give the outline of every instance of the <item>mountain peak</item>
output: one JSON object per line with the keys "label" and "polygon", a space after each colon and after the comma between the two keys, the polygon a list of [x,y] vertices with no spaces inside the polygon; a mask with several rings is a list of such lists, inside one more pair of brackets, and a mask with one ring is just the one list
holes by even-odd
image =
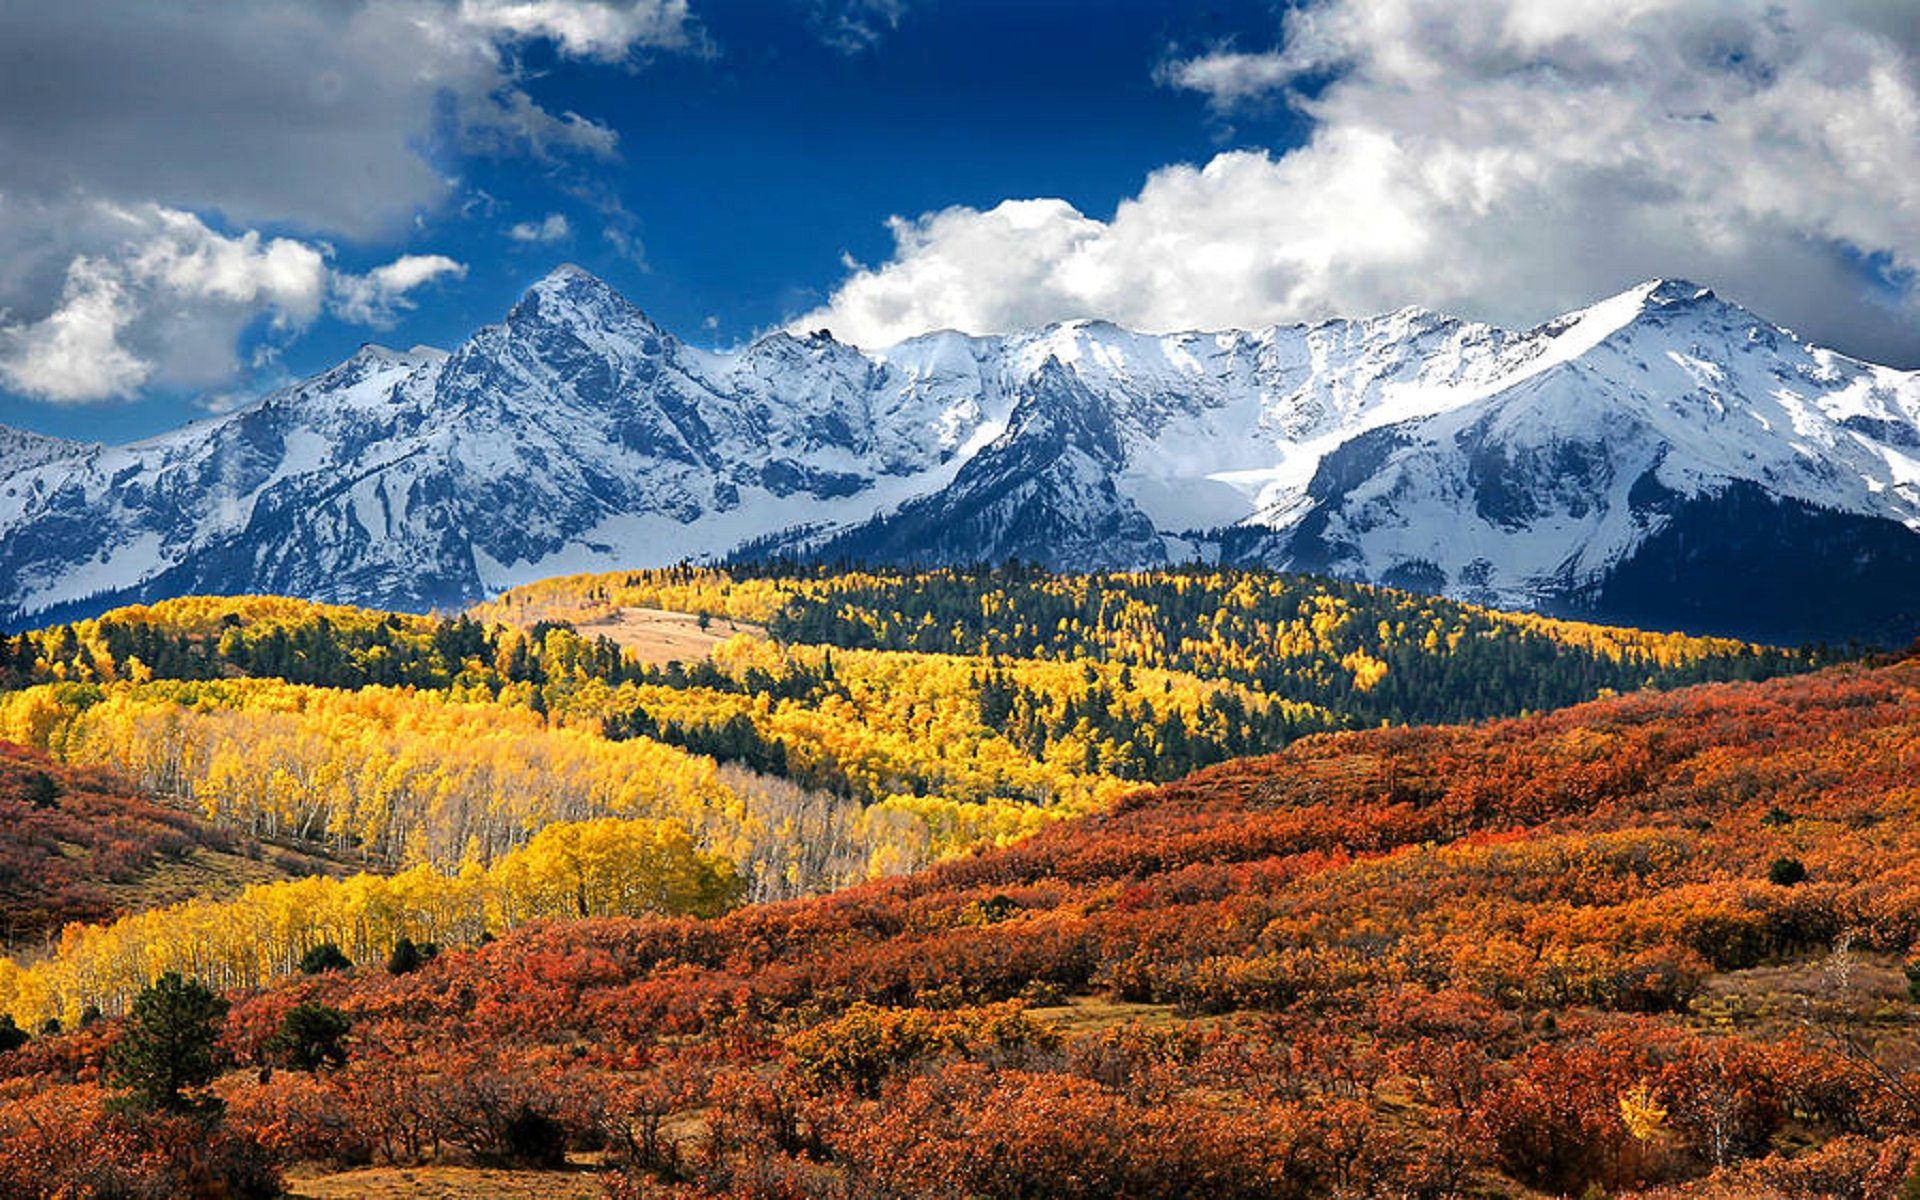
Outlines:
{"label": "mountain peak", "polygon": [[1638,294],[1643,304],[1651,306],[1669,306],[1709,301],[1717,298],[1712,289],[1683,278],[1664,278],[1645,281],[1632,290]]}
{"label": "mountain peak", "polygon": [[425,345],[419,345],[404,351],[370,341],[364,343],[349,357],[323,373],[319,378],[339,385],[395,370],[410,370],[431,364],[447,357],[447,352]]}
{"label": "mountain peak", "polygon": [[1743,309],[1717,296],[1711,289],[1681,277],[1650,279],[1619,293],[1550,320],[1533,331],[1551,336],[1559,348],[1558,359],[1574,358],[1617,334],[1642,328],[1667,326],[1680,319],[1703,315],[1728,320],[1757,320]]}
{"label": "mountain peak", "polygon": [[1747,330],[1742,336],[1784,336],[1797,341],[1793,331],[1753,312],[1739,303],[1717,293],[1707,286],[1682,278],[1664,278],[1645,282],[1619,298],[1624,306],[1633,309],[1631,320],[1661,327],[1682,322],[1699,323],[1725,330]]}
{"label": "mountain peak", "polygon": [[651,320],[612,286],[575,263],[561,263],[526,290],[508,314],[508,324],[554,324],[603,328],[620,327],[635,331],[660,332]]}
{"label": "mountain peak", "polygon": [[583,282],[612,290],[610,286],[586,269],[572,262],[563,262],[554,266],[532,287],[537,288]]}
{"label": "mountain peak", "polygon": [[353,364],[367,364],[371,365],[394,364],[413,365],[418,362],[425,361],[433,354],[444,354],[425,346],[417,346],[410,350],[404,351],[370,341],[363,343],[347,361]]}

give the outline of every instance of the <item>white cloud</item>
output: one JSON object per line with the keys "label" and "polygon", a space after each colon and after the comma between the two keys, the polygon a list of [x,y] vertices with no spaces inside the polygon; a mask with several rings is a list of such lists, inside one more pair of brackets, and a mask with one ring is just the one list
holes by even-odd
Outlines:
{"label": "white cloud", "polygon": [[[1285,153],[1225,152],[1203,166],[1165,166],[1105,221],[1053,200],[953,209],[893,223],[896,249],[890,262],[852,270],[825,307],[794,322],[873,345],[944,325],[982,332],[1070,317],[1103,316],[1148,329],[1261,324],[1370,312],[1418,303],[1520,325],[1655,275],[1693,276],[1809,334],[1863,354],[1920,359],[1920,318],[1912,282],[1920,268],[1920,78],[1911,26],[1883,3],[1743,0],[1325,0],[1291,15],[1280,51],[1167,65],[1160,76],[1226,107],[1264,91],[1331,79],[1289,98],[1313,124],[1308,143]],[[1868,296],[1860,262],[1881,263],[1897,298]]]}
{"label": "white cloud", "polygon": [[132,317],[125,288],[115,272],[98,262],[84,257],[73,262],[58,308],[41,322],[20,329],[0,331],[0,375],[9,386],[24,393],[57,402],[70,403],[131,394],[151,375],[151,366],[118,345],[119,334]]}
{"label": "white cloud", "polygon": [[791,323],[794,329],[830,327],[838,337],[856,344],[879,345],[932,329],[953,328],[976,333],[1002,331],[1107,309],[1115,300],[1089,257],[1099,255],[1110,231],[1106,224],[1083,216],[1063,200],[1009,200],[985,212],[959,206],[910,220],[896,217],[888,223],[895,240],[895,258],[877,269],[856,269],[824,307]]}
{"label": "white cloud", "polygon": [[566,215],[557,212],[548,214],[538,222],[519,222],[509,228],[506,234],[511,240],[524,243],[551,244],[564,240],[571,235],[571,227]]}
{"label": "white cloud", "polygon": [[152,232],[125,260],[120,271],[128,280],[176,297],[268,310],[282,326],[303,326],[318,314],[329,274],[321,248],[287,237],[267,239],[252,229],[232,238],[218,234],[190,213],[153,206],[142,212],[124,212],[123,217],[130,224],[146,225]]}
{"label": "white cloud", "polygon": [[1299,72],[1297,66],[1284,55],[1276,52],[1250,53],[1223,50],[1192,58],[1170,61],[1155,73],[1162,84],[1204,93],[1215,108],[1227,109],[1282,88],[1293,81]]}
{"label": "white cloud", "polygon": [[810,21],[815,32],[826,45],[848,56],[862,53],[875,47],[898,27],[907,10],[906,0],[813,0]]}
{"label": "white cloud", "polygon": [[[143,386],[230,384],[242,341],[261,319],[283,335],[303,328],[328,307],[377,324],[407,307],[399,274],[357,282],[330,269],[327,239],[396,246],[424,215],[461,199],[464,155],[527,156],[549,164],[614,157],[618,136],[603,123],[538,102],[517,56],[529,44],[545,40],[563,57],[613,62],[653,50],[704,53],[706,40],[683,0],[204,0],[175,4],[98,0],[93,3],[6,5],[0,66],[0,386],[69,401],[124,395]],[[214,215],[222,229],[271,228],[284,236],[215,234],[201,219]]]}
{"label": "white cloud", "polygon": [[468,154],[502,157],[523,155],[545,162],[554,162],[572,153],[600,159],[615,158],[618,146],[618,132],[603,124],[571,111],[555,114],[536,104],[524,91],[508,87],[468,103],[464,111],[458,138],[459,149]]}
{"label": "white cloud", "polygon": [[564,55],[612,61],[623,58],[638,48],[684,49],[694,46],[701,38],[684,0],[460,0],[459,19],[474,28],[522,39],[545,38],[553,40]]}
{"label": "white cloud", "polygon": [[355,323],[377,326],[391,325],[398,313],[415,307],[409,293],[426,284],[447,277],[459,278],[466,274],[466,266],[452,259],[441,255],[406,255],[361,275],[336,273],[332,279],[332,311],[342,319]]}
{"label": "white cloud", "polygon": [[95,204],[98,222],[119,228],[120,240],[109,253],[79,255],[69,263],[57,303],[39,319],[0,325],[0,379],[17,392],[60,403],[83,403],[129,396],[147,385],[206,386],[229,378],[240,368],[235,351],[246,333],[264,323],[264,333],[284,338],[305,329],[326,307],[345,320],[379,326],[410,305],[409,292],[435,279],[463,274],[465,267],[440,255],[404,256],[360,276],[333,269],[325,245],[249,231],[229,236],[211,228],[193,214],[156,205],[129,207]]}
{"label": "white cloud", "polygon": [[630,222],[619,220],[619,214],[615,214],[615,219],[601,230],[604,240],[616,253],[636,266],[643,268],[647,266],[645,245],[641,238],[630,229]]}

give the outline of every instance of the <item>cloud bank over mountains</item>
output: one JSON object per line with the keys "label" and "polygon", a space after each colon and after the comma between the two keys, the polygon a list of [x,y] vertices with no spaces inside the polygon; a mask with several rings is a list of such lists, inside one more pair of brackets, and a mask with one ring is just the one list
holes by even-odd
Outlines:
{"label": "cloud bank over mountains", "polygon": [[985,333],[1092,315],[1151,330],[1245,326],[1384,311],[1414,303],[1521,326],[1638,278],[1673,274],[1705,279],[1818,339],[1881,360],[1920,361],[1920,66],[1920,22],[1909,5],[1867,0],[1321,0],[1289,13],[1275,49],[1224,47],[1163,62],[1158,80],[1203,96],[1218,120],[1253,104],[1289,104],[1312,123],[1308,141],[1294,149],[1225,151],[1204,164],[1161,167],[1106,220],[1086,215],[1064,200],[1032,199],[893,219],[893,257],[851,270],[824,305],[793,322],[874,346],[942,326]]}
{"label": "cloud bank over mountains", "polygon": [[[1108,214],[1042,194],[892,217],[887,257],[795,283],[791,325],[874,347],[940,327],[990,334],[1086,316],[1147,330],[1245,327],[1387,311],[1415,304],[1521,328],[1644,277],[1696,277],[1819,341],[1880,362],[1920,364],[1920,11],[1910,0],[1305,0],[1260,40],[1170,48],[1136,77],[1235,148],[1157,167]],[[721,46],[686,0],[103,0],[9,7],[0,41],[0,391],[66,405],[108,401],[160,390],[237,388],[319,321],[383,329],[494,253],[531,257],[600,242],[641,263],[641,212],[628,209],[618,107],[539,84],[541,75],[638,67],[657,60],[752,62],[765,48]],[[915,14],[907,0],[783,0],[841,71],[878,61]],[[507,160],[553,182],[554,198],[516,207],[482,238],[437,245],[436,214],[501,211],[475,181]],[[1277,113],[1298,117],[1304,140],[1247,142],[1236,132]],[[723,205],[697,233],[725,243]]]}

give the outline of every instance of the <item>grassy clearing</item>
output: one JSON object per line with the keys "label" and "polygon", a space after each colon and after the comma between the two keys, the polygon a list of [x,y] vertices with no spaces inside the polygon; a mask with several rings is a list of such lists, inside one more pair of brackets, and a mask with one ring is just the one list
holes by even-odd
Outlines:
{"label": "grassy clearing", "polygon": [[713,617],[704,629],[696,615],[656,609],[622,608],[606,618],[580,624],[578,630],[586,636],[604,636],[632,652],[645,665],[662,665],[674,661],[690,663],[708,658],[716,646],[737,635],[765,638],[765,631],[761,626],[720,617]]}
{"label": "grassy clearing", "polygon": [[199,847],[184,859],[165,859],[130,882],[108,884],[104,888],[126,912],[142,911],[195,899],[226,899],[237,895],[248,887],[318,874],[343,877],[359,869],[326,857],[279,847],[263,846],[257,855]]}
{"label": "grassy clearing", "polygon": [[1069,997],[1064,1004],[1029,1008],[1028,1015],[1051,1024],[1063,1035],[1098,1032],[1135,1022],[1150,1026],[1165,1026],[1174,1024],[1178,1019],[1173,1005],[1117,1002],[1100,996]]}
{"label": "grassy clearing", "polygon": [[306,1200],[597,1200],[604,1195],[600,1175],[595,1170],[534,1171],[441,1166],[408,1168],[365,1168],[329,1174],[293,1175],[288,1178],[289,1196]]}

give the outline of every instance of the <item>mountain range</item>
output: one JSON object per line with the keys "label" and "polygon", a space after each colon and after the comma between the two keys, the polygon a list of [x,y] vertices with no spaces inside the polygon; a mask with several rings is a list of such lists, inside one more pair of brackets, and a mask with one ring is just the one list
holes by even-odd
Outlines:
{"label": "mountain range", "polygon": [[86,445],[0,427],[0,623],[16,626],[87,615],[117,604],[197,592],[270,592],[409,610],[458,607],[517,583],[561,573],[764,556],[925,564],[1022,559],[1064,569],[1159,567],[1193,560],[1310,571],[1512,608],[1770,640],[1902,641],[1920,633],[1920,377],[1816,347],[1695,283],[1656,280],[1523,332],[1420,311],[1254,330],[1145,334],[1090,320],[988,338],[941,331],[878,350],[780,331],[724,353],[683,343],[590,273],[562,265],[455,350],[364,348],[346,362],[231,413],[127,446]]}

